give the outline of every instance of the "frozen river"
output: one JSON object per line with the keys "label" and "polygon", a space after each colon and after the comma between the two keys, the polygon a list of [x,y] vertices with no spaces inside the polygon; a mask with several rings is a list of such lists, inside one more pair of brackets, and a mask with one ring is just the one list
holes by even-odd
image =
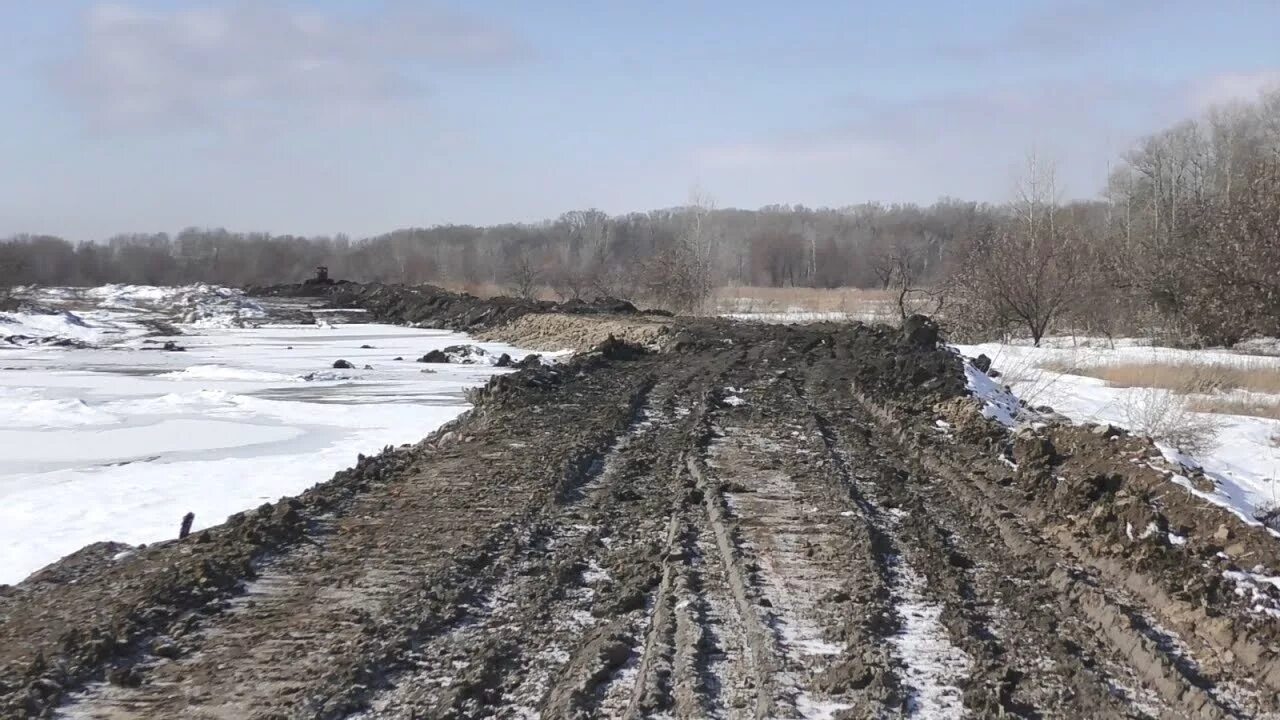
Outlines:
{"label": "frozen river", "polygon": [[[182,515],[195,512],[195,529],[219,523],[230,514],[301,491],[354,463],[357,453],[374,454],[384,446],[415,442],[468,408],[463,391],[505,371],[488,365],[425,365],[413,361],[431,349],[472,342],[467,336],[451,332],[366,324],[326,326],[278,325],[255,329],[203,328],[174,339],[187,348],[185,352],[151,350],[164,338],[134,339],[99,348],[10,347],[0,342],[0,583],[14,583],[43,566],[94,541],[148,542],[175,537]],[[524,354],[506,345],[479,344],[494,353]],[[337,358],[351,362],[357,370],[333,370]]]}

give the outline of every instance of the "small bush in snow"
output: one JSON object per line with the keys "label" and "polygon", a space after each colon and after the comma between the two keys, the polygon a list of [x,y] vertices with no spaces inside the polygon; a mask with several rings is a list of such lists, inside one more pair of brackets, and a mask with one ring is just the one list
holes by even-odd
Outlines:
{"label": "small bush in snow", "polygon": [[1217,446],[1217,438],[1220,427],[1218,421],[1211,416],[1194,412],[1189,407],[1185,399],[1171,392],[1152,388],[1141,388],[1125,396],[1123,411],[1128,425],[1132,431],[1142,434],[1191,454],[1202,454],[1210,452]]}

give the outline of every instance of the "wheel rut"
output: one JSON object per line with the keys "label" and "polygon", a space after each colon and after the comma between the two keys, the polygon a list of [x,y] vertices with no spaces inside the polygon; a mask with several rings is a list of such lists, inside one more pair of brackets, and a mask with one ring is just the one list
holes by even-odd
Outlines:
{"label": "wheel rut", "polygon": [[[574,507],[591,493],[584,488],[600,479],[600,460],[609,447],[644,427],[636,418],[653,382],[642,370],[624,383],[607,385],[615,401],[599,409],[600,394],[565,395],[559,411],[597,419],[595,427],[570,445],[545,447],[530,479],[528,463],[502,465],[512,449],[544,445],[545,425],[516,422],[494,442],[468,442],[464,437],[439,449],[414,472],[362,497],[359,503],[301,548],[264,565],[247,591],[211,618],[193,617],[195,631],[175,642],[176,658],[145,654],[138,663],[146,680],[138,688],[100,682],[71,697],[58,714],[64,718],[249,717],[275,707],[282,713],[341,718],[360,708],[433,636],[470,633],[481,617],[503,605],[501,580],[520,571],[522,558],[531,550],[592,543],[593,534],[573,531]],[[507,475],[506,483],[476,472],[474,457],[494,456],[493,475]],[[495,646],[488,654],[496,663],[506,656]],[[338,693],[313,690],[316,686],[340,688]],[[492,663],[487,672],[502,672],[503,666]]]}
{"label": "wheel rut", "polygon": [[[476,395],[476,411],[415,446],[388,451],[385,472],[347,475],[340,499],[264,508],[261,522],[297,510],[289,535],[216,566],[218,544],[238,542],[231,529],[165,545],[145,554],[145,575],[92,574],[64,593],[111,609],[82,622],[66,607],[42,616],[45,588],[0,597],[0,638],[21,637],[10,628],[44,616],[72,630],[31,632],[40,656],[0,667],[0,693],[14,717],[381,720],[655,718],[733,720],[891,718],[1275,718],[1274,677],[1239,672],[1243,662],[1266,669],[1265,633],[1253,644],[1212,632],[1235,616],[1196,623],[1167,579],[1121,557],[1099,555],[1091,538],[1066,530],[1004,460],[1016,457],[1007,445],[967,446],[934,424],[934,405],[962,391],[935,384],[955,359],[938,348],[920,350],[895,330],[846,327],[773,328],[679,319],[664,352],[652,352],[614,341],[568,362],[499,378]],[[72,673],[63,647],[106,647]]]}

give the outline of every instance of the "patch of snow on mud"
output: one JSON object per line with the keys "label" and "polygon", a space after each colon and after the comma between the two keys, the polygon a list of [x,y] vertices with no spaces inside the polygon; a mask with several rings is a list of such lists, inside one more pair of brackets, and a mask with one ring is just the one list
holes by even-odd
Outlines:
{"label": "patch of snow on mud", "polygon": [[[1246,525],[1263,528],[1276,537],[1280,537],[1280,532],[1257,519],[1256,514],[1260,508],[1275,504],[1276,480],[1250,482],[1247,473],[1244,478],[1234,472],[1213,471],[1195,459],[1164,443],[1155,443],[1167,463],[1187,471],[1200,470],[1213,481],[1214,489],[1210,491],[1199,490],[1186,475],[1173,473],[1170,479],[1175,484],[1183,488],[1193,495],[1228,510]],[[1212,465],[1217,465],[1211,457],[1205,460]],[[1261,490],[1256,485],[1264,485],[1268,490]]]}
{"label": "patch of snow on mud", "polygon": [[461,364],[493,364],[496,359],[480,347],[468,345],[445,349],[445,353],[450,363]]}
{"label": "patch of snow on mud", "polygon": [[960,718],[963,714],[963,699],[959,684],[964,678],[971,663],[968,655],[950,643],[940,619],[942,610],[941,604],[928,601],[923,594],[924,581],[909,565],[901,564],[896,569],[897,586],[894,590],[897,610],[902,620],[901,630],[889,640],[904,663],[903,683],[909,689],[908,716],[927,718]]}
{"label": "patch of snow on mud", "polygon": [[853,705],[839,702],[815,700],[803,692],[796,697],[796,709],[805,720],[834,720],[838,713],[844,710],[852,709]]}
{"label": "patch of snow on mud", "polygon": [[1280,577],[1266,575],[1259,572],[1232,570],[1224,570],[1222,576],[1235,585],[1235,594],[1248,599],[1254,612],[1274,619],[1280,617]]}
{"label": "patch of snow on mud", "polygon": [[779,620],[778,624],[782,641],[788,647],[795,649],[800,655],[835,656],[843,652],[843,646],[823,640],[820,636],[820,631],[814,626]]}
{"label": "patch of snow on mud", "polygon": [[1022,409],[1018,399],[1007,387],[1000,384],[966,360],[964,366],[966,377],[966,387],[972,395],[983,403],[982,413],[984,417],[994,420],[1006,427],[1015,427]]}
{"label": "patch of snow on mud", "polygon": [[602,583],[611,581],[611,577],[609,573],[600,566],[598,561],[594,557],[589,560],[587,568],[583,571],[582,576],[583,581],[587,583],[594,584]]}
{"label": "patch of snow on mud", "polygon": [[[908,717],[929,718],[960,718],[964,715],[963,696],[960,684],[968,674],[973,661],[968,654],[951,644],[945,627],[941,622],[942,605],[925,597],[926,581],[911,565],[904,555],[889,557],[891,578],[890,593],[895,608],[901,619],[901,629],[890,640],[897,658],[903,664],[902,681],[908,692]],[[886,528],[894,532],[906,514],[902,509],[891,508],[884,515]]]}

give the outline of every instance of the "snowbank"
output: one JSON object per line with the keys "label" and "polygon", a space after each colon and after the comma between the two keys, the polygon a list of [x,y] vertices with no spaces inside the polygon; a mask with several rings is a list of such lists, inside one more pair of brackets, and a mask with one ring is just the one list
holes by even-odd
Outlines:
{"label": "snowbank", "polygon": [[184,324],[194,329],[226,328],[251,326],[266,319],[267,313],[259,304],[238,290],[204,284],[197,284],[179,287],[163,287],[132,285],[109,285],[92,288],[41,288],[20,290],[20,295],[32,309],[0,314],[0,336],[9,346],[99,346],[122,343],[155,333],[146,323],[155,320]]}
{"label": "snowbank", "polygon": [[57,428],[110,425],[120,421],[117,416],[99,406],[90,405],[78,398],[58,399],[42,399],[37,388],[6,388],[0,396],[0,428]]}
{"label": "snowbank", "polygon": [[137,311],[163,311],[181,322],[203,327],[243,327],[246,322],[262,320],[267,316],[264,309],[240,290],[200,283],[191,286],[163,287],[139,285],[107,285],[86,290],[83,296],[96,301],[101,307]]}
{"label": "snowbank", "polygon": [[[1046,405],[1076,422],[1133,427],[1132,409],[1145,394],[1168,392],[1159,389],[1110,387],[1104,380],[1045,369],[1041,365],[1054,362],[1059,368],[1137,363],[1211,364],[1256,367],[1260,364],[1280,366],[1280,358],[1252,356],[1226,350],[1186,350],[1145,346],[1135,342],[1119,342],[1114,348],[1106,346],[1071,347],[1067,340],[1055,339],[1040,348],[992,343],[954,346],[970,359],[983,353],[992,359],[992,367],[1003,375],[995,380],[970,365],[966,369],[971,393],[984,402],[984,414],[1009,426],[1020,419],[1017,399],[1034,406]],[[1237,415],[1192,413],[1210,419],[1217,427],[1216,448],[1193,457],[1163,443],[1157,443],[1168,461],[1190,472],[1199,467],[1217,488],[1211,492],[1197,490],[1186,477],[1175,477],[1173,481],[1199,497],[1228,509],[1250,525],[1261,525],[1253,516],[1258,508],[1280,502],[1280,420]]]}
{"label": "snowbank", "polygon": [[44,313],[28,312],[0,313],[0,338],[11,345],[28,346],[47,345],[61,340],[76,344],[99,345],[115,339],[125,339],[141,335],[144,331],[140,329],[134,329],[110,319],[88,317],[68,311]]}

